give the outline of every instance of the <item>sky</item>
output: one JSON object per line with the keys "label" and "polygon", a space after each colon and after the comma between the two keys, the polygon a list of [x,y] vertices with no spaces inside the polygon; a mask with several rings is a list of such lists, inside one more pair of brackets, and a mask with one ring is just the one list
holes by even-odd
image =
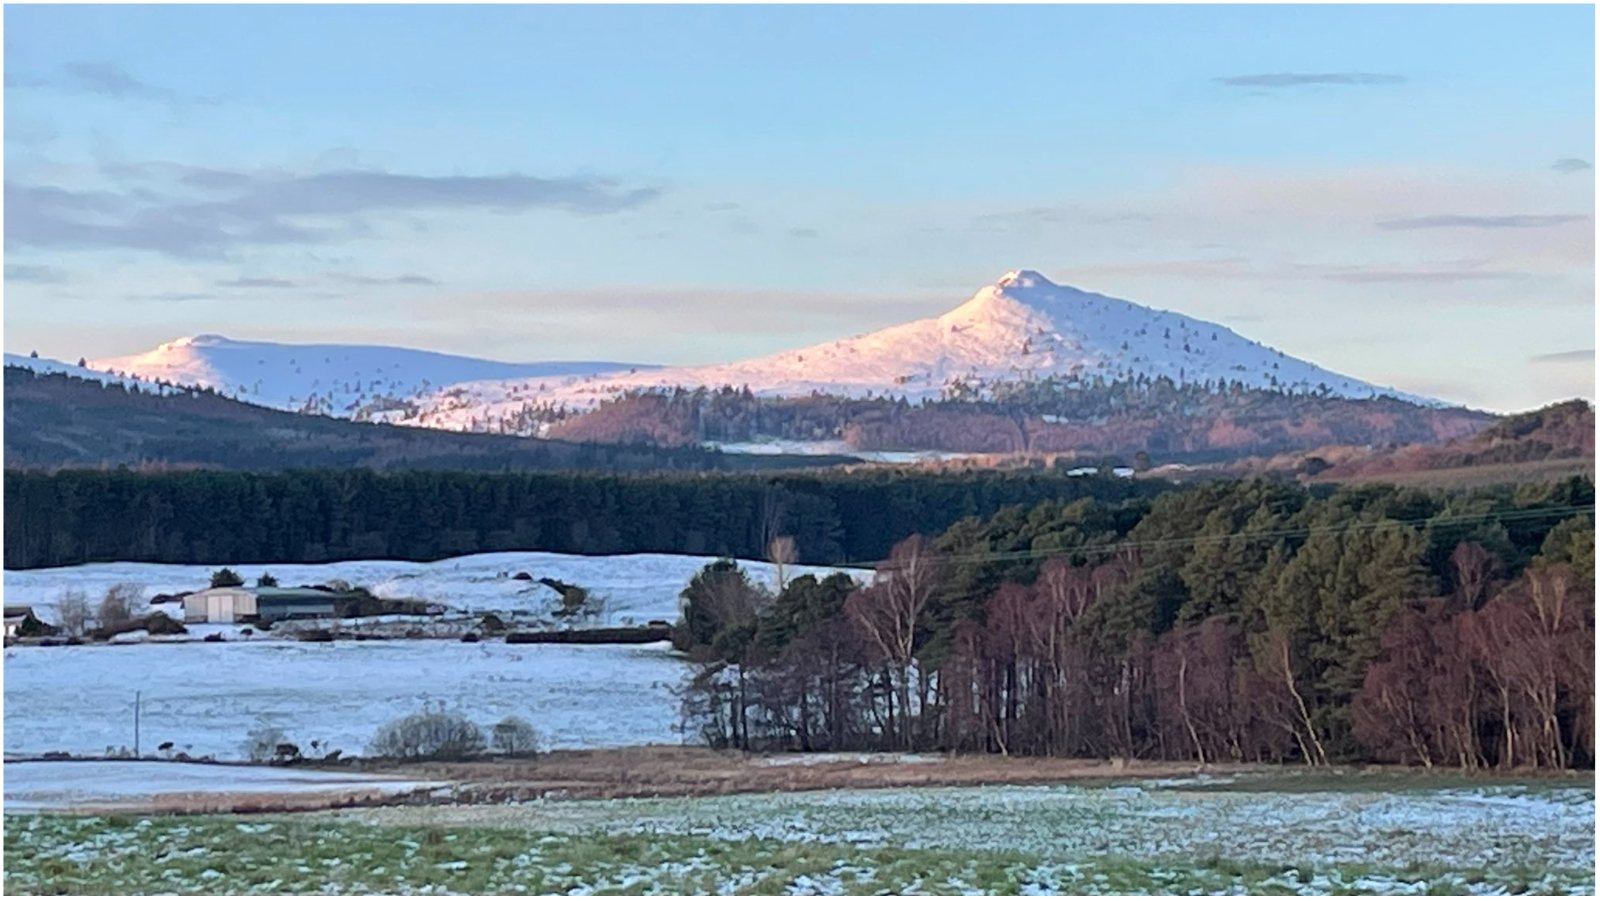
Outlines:
{"label": "sky", "polygon": [[940,314],[1010,269],[1033,268],[1058,282],[1213,321],[1335,371],[1484,409],[1507,411],[1595,392],[1595,15],[1593,6],[106,6],[10,5],[4,9],[4,349],[71,361],[132,353],[196,332],[259,340],[393,344],[509,360],[594,359],[681,364],[733,361]]}

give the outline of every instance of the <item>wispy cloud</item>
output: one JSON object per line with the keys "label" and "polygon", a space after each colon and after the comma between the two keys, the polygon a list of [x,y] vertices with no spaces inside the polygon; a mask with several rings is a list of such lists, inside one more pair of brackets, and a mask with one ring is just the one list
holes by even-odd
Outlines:
{"label": "wispy cloud", "polygon": [[1215,78],[1214,82],[1231,87],[1270,88],[1281,88],[1312,85],[1390,85],[1404,83],[1408,80],[1405,76],[1394,74],[1348,72],[1344,73],[1268,73],[1239,75]]}
{"label": "wispy cloud", "polygon": [[203,301],[218,299],[218,295],[200,292],[163,292],[154,294],[133,294],[123,295],[126,300],[136,301],[181,302]]}
{"label": "wispy cloud", "polygon": [[1521,270],[1484,268],[1482,261],[1462,261],[1421,265],[1413,267],[1387,265],[1284,263],[1257,264],[1243,257],[1210,259],[1157,261],[1079,267],[1072,271],[1075,275],[1101,277],[1106,276],[1121,276],[1233,281],[1299,281],[1318,280],[1352,284],[1414,283],[1446,284],[1468,282],[1525,280],[1533,278],[1535,274]]}
{"label": "wispy cloud", "polygon": [[1552,353],[1537,355],[1530,358],[1530,362],[1535,364],[1588,363],[1592,364],[1595,360],[1595,349],[1586,349]]}
{"label": "wispy cloud", "polygon": [[1074,276],[1096,277],[1109,276],[1121,276],[1196,279],[1235,279],[1260,278],[1264,273],[1243,257],[1217,259],[1151,261],[1119,264],[1106,264],[1077,267],[1072,270]]}
{"label": "wispy cloud", "polygon": [[214,282],[217,287],[228,288],[296,288],[296,282],[286,279],[267,277],[240,277],[234,279]]}
{"label": "wispy cloud", "polygon": [[30,117],[14,113],[7,117],[4,139],[7,144],[29,147],[34,147],[50,143],[60,136],[56,128],[46,120]]}
{"label": "wispy cloud", "polygon": [[788,233],[790,237],[798,239],[816,239],[820,237],[819,231],[813,228],[805,227],[797,227],[789,229]]}
{"label": "wispy cloud", "polygon": [[67,271],[54,267],[37,265],[5,264],[4,269],[4,281],[29,284],[58,284],[65,283],[68,279]]}
{"label": "wispy cloud", "polygon": [[237,171],[167,164],[139,164],[118,166],[114,174],[137,183],[118,190],[82,191],[46,184],[5,182],[6,246],[72,249],[119,248],[151,251],[184,258],[216,258],[239,246],[325,243],[370,234],[367,215],[465,210],[512,214],[538,209],[555,209],[581,215],[613,214],[651,202],[659,193],[655,188],[625,187],[612,180],[592,177],[543,178],[518,174],[487,176],[430,176],[366,170],[349,170],[300,174],[279,170]]}
{"label": "wispy cloud", "polygon": [[1592,162],[1579,158],[1567,157],[1556,160],[1550,168],[1558,172],[1569,173],[1588,171],[1594,168]]}
{"label": "wispy cloud", "polygon": [[1513,270],[1397,268],[1348,268],[1324,272],[1321,277],[1331,281],[1362,284],[1383,283],[1430,283],[1443,284],[1478,281],[1501,281],[1529,279],[1533,276],[1529,272]]}
{"label": "wispy cloud", "polygon": [[972,226],[975,230],[1002,232],[1017,230],[1027,231],[1058,226],[1105,226],[1121,224],[1146,224],[1154,220],[1151,215],[1143,212],[1094,210],[1068,205],[1030,207],[985,214],[977,217]]}
{"label": "wispy cloud", "polygon": [[371,276],[343,273],[329,273],[329,277],[342,283],[366,286],[433,286],[439,284],[435,279],[425,276],[414,274],[407,274],[395,276]]}
{"label": "wispy cloud", "polygon": [[215,102],[214,100],[186,97],[170,89],[141,80],[113,63],[101,61],[86,61],[66,64],[47,75],[7,73],[4,80],[6,88],[45,89],[66,93],[89,94],[119,100],[153,101],[174,104],[189,102]]}
{"label": "wispy cloud", "polygon": [[1377,227],[1386,230],[1403,230],[1453,228],[1493,229],[1545,228],[1589,220],[1589,216],[1578,214],[1520,214],[1516,215],[1438,215],[1378,221]]}
{"label": "wispy cloud", "polygon": [[169,90],[152,85],[136,78],[112,63],[102,62],[71,63],[63,67],[66,83],[84,91],[119,98],[133,98],[172,99],[175,95]]}

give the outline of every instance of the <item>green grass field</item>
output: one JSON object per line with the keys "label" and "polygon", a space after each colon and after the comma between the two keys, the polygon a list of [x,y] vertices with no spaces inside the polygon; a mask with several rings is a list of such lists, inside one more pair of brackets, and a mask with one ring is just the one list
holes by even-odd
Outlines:
{"label": "green grass field", "polygon": [[1128,894],[1593,894],[1594,888],[1593,784],[1578,780],[1497,784],[1417,777],[1349,776],[1332,787],[1313,780],[1172,779],[1125,785],[854,790],[710,797],[376,808],[271,817],[70,817],[39,814],[5,817],[4,891],[9,894],[879,894]]}

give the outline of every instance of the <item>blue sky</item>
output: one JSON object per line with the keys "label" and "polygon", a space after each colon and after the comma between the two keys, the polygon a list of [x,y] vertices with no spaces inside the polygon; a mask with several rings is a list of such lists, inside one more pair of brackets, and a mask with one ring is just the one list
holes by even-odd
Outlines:
{"label": "blue sky", "polygon": [[1594,393],[1594,8],[1587,6],[687,7],[45,6],[5,9],[5,349],[70,359],[128,353],[197,331],[271,340],[394,343],[508,359],[586,358],[688,363],[737,359],[941,313],[1010,268],[1036,268],[1057,281],[1212,320],[1338,371],[1495,410]]}

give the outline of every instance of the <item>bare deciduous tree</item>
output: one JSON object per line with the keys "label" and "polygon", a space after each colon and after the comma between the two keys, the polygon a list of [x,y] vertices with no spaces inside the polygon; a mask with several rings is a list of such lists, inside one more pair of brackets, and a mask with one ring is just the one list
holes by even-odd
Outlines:
{"label": "bare deciduous tree", "polygon": [[124,582],[115,584],[108,589],[96,611],[96,622],[99,627],[106,628],[114,627],[130,621],[141,613],[144,602],[144,591],[142,586],[132,583]]}
{"label": "bare deciduous tree", "polygon": [[84,633],[90,619],[90,607],[85,594],[81,590],[71,589],[60,593],[55,606],[55,614],[58,626],[69,636],[80,636]]}
{"label": "bare deciduous tree", "polygon": [[785,571],[786,567],[794,564],[797,558],[797,546],[795,540],[792,536],[783,535],[773,537],[768,545],[768,559],[775,565],[776,585],[777,591],[781,592],[786,584]]}
{"label": "bare deciduous tree", "polygon": [[520,717],[508,716],[494,725],[491,731],[491,746],[495,751],[508,756],[528,756],[538,752],[539,738],[538,733],[530,723]]}
{"label": "bare deciduous tree", "polygon": [[888,667],[898,705],[898,727],[892,727],[898,745],[910,747],[910,678],[916,647],[918,622],[938,583],[938,573],[931,543],[919,534],[895,544],[888,561],[879,567],[873,584],[854,593],[846,604],[847,613],[862,631],[867,643],[878,651]]}

